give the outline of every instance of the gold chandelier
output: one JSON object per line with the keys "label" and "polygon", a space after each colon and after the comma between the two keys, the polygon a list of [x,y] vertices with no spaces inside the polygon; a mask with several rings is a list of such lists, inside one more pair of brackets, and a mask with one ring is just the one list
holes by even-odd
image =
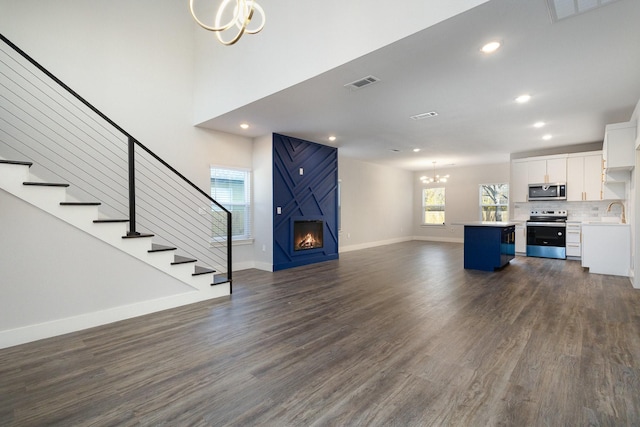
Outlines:
{"label": "gold chandelier", "polygon": [[436,161],[433,161],[433,177],[421,176],[420,179],[421,180],[423,184],[436,183],[446,183],[450,175],[449,174],[441,176],[440,175],[436,175],[435,170]]}
{"label": "gold chandelier", "polygon": [[[216,12],[213,26],[204,24],[196,15],[194,8],[194,0],[190,0],[190,11],[197,24],[206,30],[214,32],[221,43],[225,45],[232,45],[236,43],[244,33],[255,34],[261,31],[265,24],[266,19],[264,11],[254,0],[223,0]],[[231,38],[227,40],[223,39],[222,33],[235,31],[235,35]],[[249,28],[249,24],[257,22],[255,19],[256,12],[260,16],[260,20],[257,26]],[[232,3],[236,4],[231,12]]]}

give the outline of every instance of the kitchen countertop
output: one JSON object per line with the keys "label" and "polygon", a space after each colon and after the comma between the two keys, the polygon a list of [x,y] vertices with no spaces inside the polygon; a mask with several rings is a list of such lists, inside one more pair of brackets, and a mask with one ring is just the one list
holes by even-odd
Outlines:
{"label": "kitchen countertop", "polygon": [[505,221],[501,222],[481,221],[467,221],[469,222],[453,223],[452,225],[475,226],[498,227],[506,227],[511,226],[522,225],[524,222]]}

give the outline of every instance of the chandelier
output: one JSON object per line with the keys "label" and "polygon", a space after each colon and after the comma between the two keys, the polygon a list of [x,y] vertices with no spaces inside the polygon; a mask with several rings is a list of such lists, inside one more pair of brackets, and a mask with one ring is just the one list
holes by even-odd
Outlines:
{"label": "chandelier", "polygon": [[449,174],[441,176],[435,173],[435,169],[436,161],[433,161],[433,177],[421,176],[420,179],[421,180],[423,184],[436,183],[446,183],[450,175]]}
{"label": "chandelier", "polygon": [[[191,14],[198,25],[207,30],[215,33],[219,41],[225,45],[232,45],[236,43],[244,33],[255,34],[261,31],[264,27],[266,18],[263,9],[253,0],[222,0],[216,12],[213,26],[204,24],[196,15],[194,8],[194,0],[190,0],[189,3]],[[235,33],[234,36],[226,40],[222,38],[222,33]],[[249,24],[257,23],[257,26],[249,27]],[[256,11],[259,16],[260,20],[256,21]],[[232,3],[236,3],[232,10]]]}

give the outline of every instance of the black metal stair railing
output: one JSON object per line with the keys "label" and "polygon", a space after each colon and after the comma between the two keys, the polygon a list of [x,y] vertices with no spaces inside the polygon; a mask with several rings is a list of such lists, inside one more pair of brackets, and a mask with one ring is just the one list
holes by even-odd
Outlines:
{"label": "black metal stair railing", "polygon": [[91,104],[0,33],[0,120],[0,156],[13,160],[28,160],[34,163],[32,170],[37,177],[49,180],[64,180],[71,185],[69,195],[82,201],[92,197],[102,202],[101,214],[111,217],[126,217],[129,221],[129,236],[141,235],[141,230],[154,234],[156,243],[177,246],[187,255],[207,264],[225,277],[227,281],[232,282],[232,225],[231,212]]}

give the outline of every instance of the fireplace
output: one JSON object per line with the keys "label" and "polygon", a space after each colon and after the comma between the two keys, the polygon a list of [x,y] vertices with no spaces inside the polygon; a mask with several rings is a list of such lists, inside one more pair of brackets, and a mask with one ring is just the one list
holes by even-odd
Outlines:
{"label": "fireplace", "polygon": [[322,220],[295,220],[293,230],[293,245],[294,251],[301,251],[315,249],[323,248],[323,232],[324,224]]}

